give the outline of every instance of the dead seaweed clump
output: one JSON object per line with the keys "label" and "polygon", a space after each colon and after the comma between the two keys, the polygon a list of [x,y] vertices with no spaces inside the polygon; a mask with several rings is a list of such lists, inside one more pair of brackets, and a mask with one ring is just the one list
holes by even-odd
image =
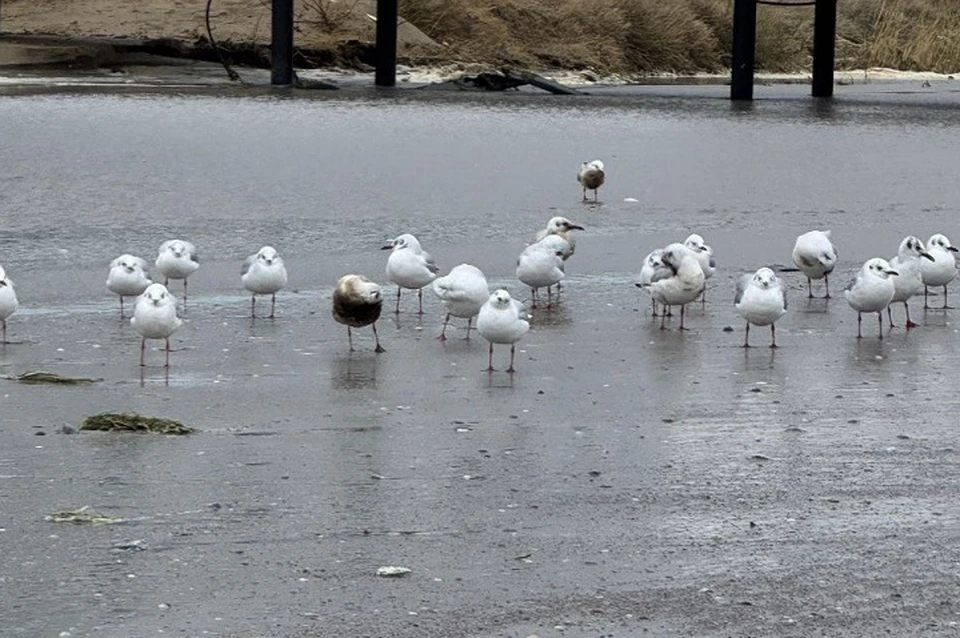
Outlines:
{"label": "dead seaweed clump", "polygon": [[60,523],[89,524],[110,524],[122,522],[121,518],[101,514],[91,509],[88,505],[75,510],[68,510],[56,512],[45,517],[45,520]]}
{"label": "dead seaweed clump", "polygon": [[85,418],[79,429],[83,431],[108,431],[143,432],[173,435],[184,435],[192,433],[196,430],[177,421],[169,419],[148,417],[133,413],[100,413]]}
{"label": "dead seaweed clump", "polygon": [[61,385],[88,385],[100,381],[98,379],[79,377],[69,377],[53,373],[42,371],[29,371],[13,377],[7,377],[22,383],[32,385],[46,384]]}

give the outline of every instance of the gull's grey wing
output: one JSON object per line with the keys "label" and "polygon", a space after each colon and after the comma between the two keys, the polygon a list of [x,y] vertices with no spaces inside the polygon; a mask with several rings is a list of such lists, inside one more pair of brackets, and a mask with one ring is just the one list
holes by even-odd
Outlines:
{"label": "gull's grey wing", "polygon": [[734,302],[735,305],[740,303],[743,295],[749,285],[753,275],[745,274],[740,277],[737,282],[736,286],[736,290]]}
{"label": "gull's grey wing", "polygon": [[195,245],[189,242],[184,242],[191,260],[192,261],[199,264],[199,255]]}
{"label": "gull's grey wing", "polygon": [[255,261],[256,261],[257,255],[251,255],[245,259],[242,265],[241,270],[241,277],[248,273]]}
{"label": "gull's grey wing", "polygon": [[852,290],[857,284],[861,278],[861,273],[858,272],[857,274],[844,289],[846,291]]}
{"label": "gull's grey wing", "polygon": [[431,272],[435,274],[439,272],[439,267],[431,254],[425,251],[422,251],[421,254],[425,261],[426,266]]}
{"label": "gull's grey wing", "polygon": [[780,289],[783,307],[785,311],[788,307],[787,292],[786,286],[784,286],[782,281],[777,278],[777,283]]}
{"label": "gull's grey wing", "polygon": [[661,280],[668,279],[674,276],[673,270],[666,266],[662,265],[656,269],[650,279],[650,284]]}
{"label": "gull's grey wing", "polygon": [[716,268],[716,261],[713,255],[712,251],[709,253],[710,257],[709,262],[709,266],[712,268]]}

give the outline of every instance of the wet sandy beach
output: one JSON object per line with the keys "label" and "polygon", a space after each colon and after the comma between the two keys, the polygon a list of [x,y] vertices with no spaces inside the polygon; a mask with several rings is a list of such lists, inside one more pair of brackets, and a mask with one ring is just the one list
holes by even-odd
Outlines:
{"label": "wet sandy beach", "polygon": [[[892,255],[904,234],[960,236],[955,214],[959,103],[954,94],[939,95],[940,107],[923,107],[898,94],[841,99],[828,107],[789,96],[745,111],[710,97],[545,99],[435,98],[294,100],[142,95],[0,96],[0,138],[3,150],[0,261],[18,285],[22,308],[9,322],[11,344],[0,349],[0,374],[38,369],[103,379],[87,387],[26,386],[0,380],[0,634],[96,636],[774,636],[955,635],[960,465],[956,419],[957,312],[912,310],[923,327],[876,340],[873,320],[856,341],[856,315],[838,294],[864,259]],[[407,230],[416,234],[445,270],[470,262],[523,299],[512,269],[525,242],[555,213],[585,225],[558,307],[536,310],[531,331],[519,346],[516,375],[486,374],[484,340],[438,342],[441,305],[429,294],[422,319],[410,294],[398,319],[386,311],[379,325],[386,353],[376,356],[369,331],[360,331],[355,354],[329,313],[331,287],[343,272],[361,272],[384,283],[382,241]],[[143,372],[137,367],[138,339],[102,286],[108,261],[127,249],[153,260],[158,244],[176,235],[195,241],[202,257],[167,375],[158,349]],[[786,272],[791,308],[778,325],[778,351],[756,329],[748,351],[732,301],[735,277],[764,265],[787,265],[795,235],[815,227],[831,228],[841,256],[830,301],[808,300],[799,274]],[[720,269],[710,283],[706,308],[691,307],[687,333],[658,330],[645,295],[632,284],[647,251],[698,231],[715,249]],[[278,246],[292,275],[274,320],[249,321],[239,262],[266,242]],[[60,432],[103,410],[178,418],[202,431],[187,438]],[[600,206],[581,205],[574,172],[580,160],[602,157],[610,170]],[[97,526],[54,524],[45,515],[86,505],[124,522]],[[387,564],[413,570],[399,580],[375,576]]]}

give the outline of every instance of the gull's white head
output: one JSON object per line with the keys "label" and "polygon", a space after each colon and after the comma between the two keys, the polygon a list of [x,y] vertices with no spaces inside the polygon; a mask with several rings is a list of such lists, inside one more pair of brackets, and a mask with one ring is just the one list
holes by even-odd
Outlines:
{"label": "gull's white head", "polygon": [[918,237],[912,236],[908,236],[902,240],[897,253],[901,260],[913,257],[922,257],[934,262],[934,258],[927,252],[924,244]]}
{"label": "gull's white head", "polygon": [[282,263],[282,259],[274,248],[270,246],[263,246],[257,254],[257,260],[267,266],[271,266],[275,263]]}
{"label": "gull's white head", "polygon": [[175,300],[163,284],[152,283],[142,294],[140,299],[151,305],[159,307],[175,304]]}
{"label": "gull's white head", "polygon": [[684,245],[695,252],[702,252],[706,250],[705,243],[703,237],[698,234],[692,234],[684,240]]}
{"label": "gull's white head", "polygon": [[655,249],[647,256],[646,261],[648,265],[655,268],[663,265],[662,257],[664,250],[662,249]]}
{"label": "gull's white head", "polygon": [[777,283],[777,277],[772,269],[765,267],[757,270],[753,277],[753,282],[762,288],[767,289],[774,287]]}
{"label": "gull's white head", "polygon": [[680,268],[684,258],[694,258],[694,254],[692,250],[684,244],[678,243],[673,243],[664,248],[660,258],[663,263],[675,272]]}
{"label": "gull's white head", "polygon": [[128,254],[124,254],[117,258],[112,264],[112,266],[121,268],[126,272],[132,274],[138,270],[142,270],[142,268],[139,260],[133,256]]}
{"label": "gull's white head", "polygon": [[893,270],[887,261],[881,258],[872,258],[867,261],[863,267],[864,272],[870,275],[876,276],[882,279],[887,279],[891,276],[900,274],[897,271]]}
{"label": "gull's white head", "polygon": [[503,289],[499,289],[490,294],[489,303],[497,309],[505,309],[511,306],[511,297],[508,291]]}
{"label": "gull's white head", "polygon": [[557,216],[550,219],[547,225],[547,231],[551,234],[561,234],[573,230],[585,230],[582,226],[575,224],[565,217]]}
{"label": "gull's white head", "polygon": [[952,245],[949,239],[944,234],[935,234],[929,239],[928,248],[932,250],[935,246],[951,252],[958,252],[958,248]]}
{"label": "gull's white head", "polygon": [[408,233],[398,236],[398,237],[382,246],[383,250],[395,250],[411,249],[417,252],[421,250],[420,243],[414,235]]}
{"label": "gull's white head", "polygon": [[184,242],[177,240],[167,245],[167,250],[173,254],[176,258],[181,258],[187,255],[188,251],[186,246]]}

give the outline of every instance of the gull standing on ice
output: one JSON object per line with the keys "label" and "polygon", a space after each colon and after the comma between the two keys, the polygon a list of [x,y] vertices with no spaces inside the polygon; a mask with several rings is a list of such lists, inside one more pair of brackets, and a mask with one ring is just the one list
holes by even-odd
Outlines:
{"label": "gull standing on ice", "polygon": [[371,325],[375,339],[375,353],[381,353],[385,351],[380,344],[375,322],[380,318],[382,307],[382,298],[380,286],[361,275],[349,274],[343,276],[339,279],[332,298],[332,316],[339,323],[347,326],[350,351],[354,352],[351,328],[358,328]]}
{"label": "gull standing on ice", "polygon": [[735,308],[746,321],[745,338],[743,348],[749,348],[749,331],[751,323],[758,326],[769,325],[771,330],[771,348],[777,348],[775,334],[775,322],[786,312],[787,306],[786,290],[781,281],[770,268],[759,268],[753,275],[743,275],[738,282],[735,297]]}
{"label": "gull standing on ice", "polygon": [[489,298],[490,294],[488,284],[484,273],[479,269],[469,264],[461,264],[454,268],[445,276],[436,278],[432,284],[433,290],[441,300],[447,310],[442,331],[438,338],[442,341],[446,341],[445,332],[451,316],[468,319],[466,340],[469,340],[473,318],[477,316],[480,310]]}
{"label": "gull standing on ice", "polygon": [[178,318],[176,308],[176,300],[163,284],[152,283],[137,300],[131,323],[141,338],[140,366],[145,367],[146,339],[165,339],[165,363],[164,367],[169,368],[170,345],[169,338],[182,324],[182,320]]}
{"label": "gull standing on ice", "polygon": [[864,264],[854,280],[845,289],[844,295],[850,306],[858,312],[858,332],[857,339],[862,338],[861,328],[863,312],[876,312],[878,317],[879,333],[879,338],[883,340],[882,321],[882,311],[887,308],[894,296],[895,290],[894,277],[899,273],[892,269],[887,261],[881,258],[871,258]]}
{"label": "gull standing on ice", "polygon": [[418,314],[423,315],[422,301],[423,287],[429,284],[436,278],[439,268],[431,255],[422,249],[418,240],[411,234],[403,234],[381,247],[385,250],[392,250],[386,265],[386,273],[390,281],[397,285],[397,297],[395,314],[399,314],[401,293],[402,288],[418,290],[419,307]]}
{"label": "gull standing on ice", "polygon": [[251,292],[251,318],[255,318],[255,301],[258,294],[271,295],[271,309],[269,318],[275,318],[275,294],[287,285],[287,272],[282,258],[272,246],[264,246],[257,253],[246,258],[241,268],[241,280],[245,289]]}
{"label": "gull standing on ice", "polygon": [[[712,248],[704,243],[703,237],[698,234],[692,234],[684,240],[684,245],[692,251],[703,271],[705,280],[709,280],[715,274],[716,264]],[[701,296],[702,304],[705,307],[705,287]]]}
{"label": "gull standing on ice", "polygon": [[7,330],[6,321],[18,308],[19,303],[14,288],[13,281],[7,277],[4,269],[0,266],[0,345],[7,344],[6,331]]}
{"label": "gull standing on ice", "polygon": [[123,300],[125,296],[137,297],[143,293],[152,282],[147,274],[148,264],[145,259],[128,254],[123,254],[111,262],[106,285],[109,291],[119,296],[120,304],[120,318],[124,320],[124,313]]}
{"label": "gull standing on ice", "polygon": [[158,270],[165,280],[164,285],[169,285],[169,279],[182,279],[184,287],[184,304],[187,300],[187,278],[200,267],[196,248],[192,243],[177,239],[165,241],[160,247],[158,257],[155,264]]}
{"label": "gull standing on ice", "polygon": [[493,372],[492,360],[494,343],[505,344],[510,344],[510,366],[506,371],[511,374],[515,371],[514,366],[515,344],[529,329],[529,323],[526,319],[527,315],[521,303],[513,299],[506,290],[498,289],[490,295],[489,299],[480,310],[477,323],[477,329],[484,338],[489,341],[488,362],[487,372]]}
{"label": "gull standing on ice", "polygon": [[[672,276],[673,272],[663,262],[661,258],[663,253],[663,249],[655,249],[646,256],[637,281],[635,285],[640,288],[647,288],[652,281]],[[652,310],[652,317],[658,316],[657,307],[658,301],[651,294]],[[667,313],[667,307],[663,307],[662,312]]]}
{"label": "gull standing on ice", "polygon": [[887,308],[888,320],[890,328],[894,327],[891,307],[893,303],[902,302],[905,308],[905,328],[910,329],[917,326],[910,318],[908,300],[912,297],[921,293],[924,288],[922,277],[923,259],[934,261],[933,257],[926,250],[922,241],[914,236],[908,236],[901,241],[897,255],[889,262],[892,269],[897,271],[898,275],[893,278],[895,289],[894,296]]}
{"label": "gull standing on ice", "polygon": [[532,307],[536,307],[538,289],[546,286],[548,295],[548,309],[552,304],[551,286],[558,284],[565,276],[562,251],[548,245],[537,242],[526,247],[522,252],[517,262],[516,275],[520,281],[532,289]]}
{"label": "gull standing on ice", "polygon": [[581,184],[583,192],[583,201],[587,201],[587,190],[594,190],[594,202],[598,201],[598,189],[605,183],[604,163],[599,160],[594,160],[582,163],[577,176],[578,182]]}
{"label": "gull standing on ice", "polygon": [[[650,284],[645,286],[655,300],[665,306],[681,305],[680,330],[686,330],[684,323],[684,313],[685,305],[697,299],[704,289],[705,281],[704,273],[693,251],[678,242],[665,247],[660,259],[668,270],[654,276]],[[665,321],[666,313],[662,313],[661,322],[661,329],[665,329]]]}
{"label": "gull standing on ice", "polygon": [[813,230],[798,236],[792,254],[793,263],[804,273],[808,280],[808,298],[813,298],[812,279],[824,279],[826,290],[824,298],[829,299],[829,275],[835,267],[838,257],[836,249],[830,240],[830,230],[825,231]]}
{"label": "gull standing on ice", "polygon": [[922,262],[922,279],[924,286],[924,309],[929,308],[928,301],[928,286],[943,286],[944,298],[942,309],[949,309],[947,297],[947,286],[957,275],[955,253],[959,252],[957,247],[951,244],[948,238],[942,234],[935,234],[929,240],[926,247],[927,251],[933,258],[933,263]]}

